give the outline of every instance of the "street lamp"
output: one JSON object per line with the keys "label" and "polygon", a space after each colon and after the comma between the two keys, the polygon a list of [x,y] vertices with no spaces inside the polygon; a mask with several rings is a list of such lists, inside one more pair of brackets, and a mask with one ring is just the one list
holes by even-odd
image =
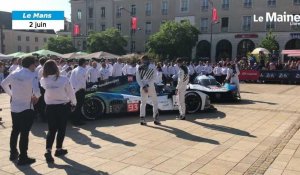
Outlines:
{"label": "street lamp", "polygon": [[212,51],[213,43],[212,45],[213,30],[213,25],[221,23],[219,21],[215,22],[213,21],[214,5],[212,1],[210,0],[209,1],[210,5],[211,3],[212,12],[211,21],[210,36],[210,44],[211,44],[210,48],[210,52],[211,62],[213,58],[212,59],[213,55],[212,53],[213,49]]}
{"label": "street lamp", "polygon": [[136,16],[132,15],[132,13],[127,9],[123,7],[118,8],[121,10],[123,10],[128,13],[129,13],[131,18],[130,19],[130,53],[133,53],[133,47],[132,43],[133,39],[133,31],[132,26],[133,28],[132,19],[132,18]]}

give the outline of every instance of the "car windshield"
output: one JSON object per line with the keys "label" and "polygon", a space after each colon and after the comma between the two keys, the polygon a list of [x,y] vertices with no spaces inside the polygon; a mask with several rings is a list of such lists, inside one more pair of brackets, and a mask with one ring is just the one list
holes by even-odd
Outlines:
{"label": "car windshield", "polygon": [[211,78],[204,78],[198,77],[200,78],[197,78],[195,83],[198,84],[202,85],[203,86],[220,86],[220,85],[215,79]]}

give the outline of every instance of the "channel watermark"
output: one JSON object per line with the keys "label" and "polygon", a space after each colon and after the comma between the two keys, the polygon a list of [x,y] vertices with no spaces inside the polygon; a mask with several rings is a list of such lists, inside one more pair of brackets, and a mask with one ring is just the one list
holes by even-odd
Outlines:
{"label": "channel watermark", "polygon": [[300,15],[294,14],[288,14],[287,12],[283,12],[282,14],[275,12],[266,12],[266,15],[264,16],[257,16],[255,13],[253,16],[253,21],[256,22],[261,22],[259,23],[266,22],[284,23],[288,23],[292,26],[300,26]]}

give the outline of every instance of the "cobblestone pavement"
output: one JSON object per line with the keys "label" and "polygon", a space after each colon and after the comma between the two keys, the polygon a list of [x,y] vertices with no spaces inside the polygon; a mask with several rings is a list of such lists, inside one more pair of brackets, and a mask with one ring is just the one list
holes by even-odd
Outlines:
{"label": "cobblestone pavement", "polygon": [[68,149],[69,153],[65,158],[55,158],[55,164],[49,166],[45,161],[43,155],[45,151],[45,140],[47,125],[38,121],[34,123],[30,137],[29,155],[37,159],[36,163],[31,166],[19,167],[8,160],[9,154],[9,142],[11,122],[9,108],[9,99],[7,95],[0,93],[0,108],[4,108],[0,114],[5,122],[0,128],[0,175],[13,174],[46,174],[60,175],[67,174],[71,175],[92,174],[141,175],[139,174],[156,175],[176,174],[181,175],[221,175],[260,174],[275,175],[279,174],[290,175],[300,175],[300,130],[300,86],[286,85],[241,84],[243,100],[239,103],[215,104],[219,112],[209,113],[201,113],[189,116],[186,121],[180,121],[174,120],[176,113],[161,115],[163,126],[154,126],[151,117],[148,117],[148,126],[139,126],[137,115],[117,116],[111,116],[97,121],[89,122],[84,126],[79,128],[69,125],[67,129],[67,136],[63,146]]}

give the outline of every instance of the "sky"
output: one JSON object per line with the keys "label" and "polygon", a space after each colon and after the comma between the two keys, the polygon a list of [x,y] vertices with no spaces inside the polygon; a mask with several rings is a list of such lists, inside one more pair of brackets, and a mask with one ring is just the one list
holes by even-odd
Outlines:
{"label": "sky", "polygon": [[10,12],[16,10],[58,10],[62,10],[65,12],[65,16],[70,22],[71,16],[71,6],[69,2],[69,0],[0,0],[0,11],[5,11]]}

